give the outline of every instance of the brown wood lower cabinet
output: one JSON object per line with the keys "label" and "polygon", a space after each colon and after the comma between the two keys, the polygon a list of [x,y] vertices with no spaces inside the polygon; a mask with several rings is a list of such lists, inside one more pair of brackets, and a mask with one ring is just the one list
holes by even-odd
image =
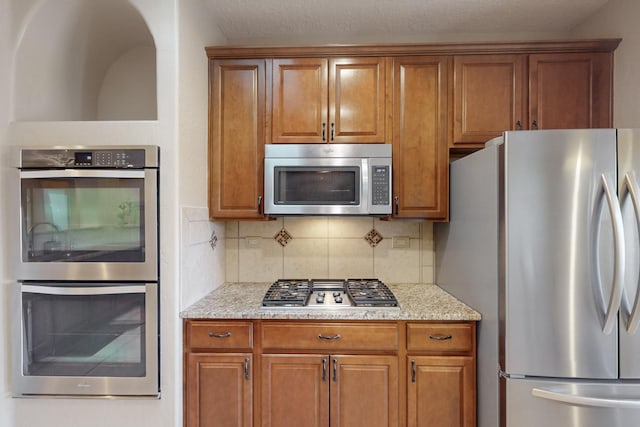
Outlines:
{"label": "brown wood lower cabinet", "polygon": [[263,382],[262,387],[262,426],[267,427],[286,426],[352,426],[385,427],[398,425],[398,362],[396,356],[312,355],[297,354],[291,355],[262,355]]}
{"label": "brown wood lower cabinet", "polygon": [[407,427],[423,426],[436,427],[462,427],[475,425],[475,401],[469,401],[475,397],[475,361],[472,357],[458,356],[437,357],[431,356],[408,357],[408,361],[411,371],[411,380],[408,385],[407,400]]}
{"label": "brown wood lower cabinet", "polygon": [[188,320],[184,321],[184,397],[185,427],[246,427],[250,426],[275,427],[396,427],[400,426],[473,427],[476,422],[476,387],[475,322],[255,320]]}

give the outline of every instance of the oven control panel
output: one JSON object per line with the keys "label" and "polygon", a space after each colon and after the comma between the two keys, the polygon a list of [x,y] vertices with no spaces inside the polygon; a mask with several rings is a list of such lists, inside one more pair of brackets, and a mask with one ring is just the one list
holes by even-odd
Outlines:
{"label": "oven control panel", "polygon": [[141,169],[147,167],[157,167],[158,147],[151,146],[129,147],[119,147],[105,147],[95,148],[91,147],[73,148],[56,148],[52,149],[40,148],[29,149],[25,148],[20,150],[19,168],[116,168]]}

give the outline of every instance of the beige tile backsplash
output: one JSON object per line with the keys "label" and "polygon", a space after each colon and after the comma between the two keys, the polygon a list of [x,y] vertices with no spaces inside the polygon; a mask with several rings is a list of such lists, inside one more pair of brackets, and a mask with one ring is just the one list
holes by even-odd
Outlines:
{"label": "beige tile backsplash", "polygon": [[[433,245],[433,226],[432,222],[398,220],[386,221],[375,218],[314,217],[310,218],[280,218],[271,221],[251,222],[228,222],[225,226],[225,258],[226,280],[232,282],[270,282],[280,278],[312,278],[377,277],[388,283],[433,283],[434,260]],[[376,229],[384,239],[375,247],[371,247],[364,237],[371,229]],[[273,237],[284,228],[293,237],[285,247],[281,246]],[[409,243],[407,247],[393,247],[393,236]]]}

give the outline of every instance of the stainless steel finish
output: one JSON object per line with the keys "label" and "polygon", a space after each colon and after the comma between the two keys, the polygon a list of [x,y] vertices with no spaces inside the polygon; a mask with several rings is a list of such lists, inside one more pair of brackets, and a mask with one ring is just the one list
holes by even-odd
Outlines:
{"label": "stainless steel finish", "polygon": [[34,147],[20,147],[15,150],[13,166],[20,168],[26,168],[30,167],[39,168],[53,167],[58,168],[74,167],[74,152],[90,152],[92,153],[101,152],[140,150],[144,153],[144,163],[138,167],[158,168],[159,164],[159,147],[150,145],[133,146],[127,145],[89,146],[79,146]]}
{"label": "stainless steel finish", "polygon": [[[264,199],[264,210],[265,214],[277,216],[282,215],[390,215],[392,211],[391,206],[392,148],[389,144],[265,144],[264,181],[265,190]],[[276,167],[318,167],[322,168],[343,167],[351,167],[358,168],[360,172],[359,204],[283,204],[275,203],[276,191],[274,187],[276,184],[274,171]],[[372,204],[373,183],[370,170],[375,166],[388,167],[389,175],[389,194],[387,204]]]}
{"label": "stainless steel finish", "polygon": [[620,309],[619,354],[619,369],[621,378],[632,379],[640,379],[640,363],[638,357],[640,353],[640,335],[638,324],[640,319],[638,298],[640,298],[640,218],[638,214],[638,174],[640,174],[640,129],[618,129],[617,133],[618,141],[618,176],[619,196],[623,218],[625,234],[626,261],[624,285],[624,293]]}
{"label": "stainless steel finish", "polygon": [[624,384],[611,382],[597,383],[593,382],[555,381],[516,379],[506,379],[507,396],[506,409],[507,426],[529,427],[550,426],[568,426],[591,427],[614,426],[636,426],[640,415],[640,387],[636,384]]}
{"label": "stainless steel finish", "polygon": [[[128,281],[132,280],[149,281],[156,281],[158,276],[158,169],[145,169],[143,170],[68,170],[34,171],[20,171],[20,178],[77,177],[139,179],[144,177],[144,228],[145,262],[25,262],[22,257],[23,251],[30,249],[23,246],[30,240],[24,236],[18,238],[19,246],[14,252],[14,276],[22,280],[55,280]],[[24,227],[22,215],[19,216],[19,227],[21,231]]]}
{"label": "stainless steel finish", "polygon": [[85,169],[70,169],[65,170],[24,170],[20,172],[20,178],[145,178],[145,173],[141,170],[106,170],[108,171]]}
{"label": "stainless steel finish", "polygon": [[499,156],[497,139],[484,148],[450,164],[450,223],[434,223],[435,263],[435,275],[436,283],[480,312],[483,318],[477,325],[477,415],[478,427],[495,427],[499,425],[499,399],[500,391],[498,378],[499,368],[499,320],[501,314],[498,309],[499,255],[499,184]]}
{"label": "stainless steel finish", "polygon": [[[135,292],[144,293],[145,307],[145,340],[144,347],[146,376],[142,377],[86,376],[30,376],[23,374],[22,364],[23,358],[27,357],[27,343],[24,339],[23,327],[28,327],[28,322],[13,321],[11,326],[13,343],[12,354],[12,376],[13,396],[20,397],[39,396],[43,395],[54,396],[84,396],[101,397],[140,396],[159,397],[158,357],[159,353],[158,332],[158,285],[154,283],[134,284]],[[52,295],[64,295],[66,291],[61,292],[54,286],[30,286],[26,288],[18,283],[13,286],[11,294],[13,319],[21,319],[22,293],[35,291],[45,293],[43,288],[49,288]],[[106,291],[99,286],[88,286],[77,289],[83,289],[77,294],[86,295],[104,295]],[[130,284],[119,284],[113,283],[107,287],[109,292],[119,289],[121,294],[129,292]]]}
{"label": "stainless steel finish", "polygon": [[[640,130],[591,129],[505,132],[504,136],[487,142],[485,148],[452,163],[450,178],[450,223],[435,224],[436,283],[481,312],[482,320],[478,326],[478,427],[578,426],[582,427],[635,425],[640,414],[640,336],[637,332],[640,315],[636,310],[640,305],[640,228],[637,174],[640,168]],[[502,401],[507,419],[500,419]]]}
{"label": "stainless steel finish", "polygon": [[[613,129],[563,131],[506,132],[504,144],[498,146],[504,157],[504,212],[500,222],[504,228],[504,276],[500,280],[499,290],[505,300],[500,309],[504,316],[501,327],[504,334],[504,364],[501,369],[510,374],[550,377],[617,378],[617,354],[609,349],[617,347],[617,324],[610,334],[603,333],[602,317],[598,312],[606,312],[604,297],[600,296],[594,305],[594,294],[600,293],[597,287],[599,266],[604,284],[613,282],[612,251],[607,245],[613,242],[612,232],[604,225],[612,223],[608,217],[599,222],[602,205],[601,175],[605,175],[611,183],[616,179],[616,137]],[[601,226],[601,247],[596,247],[588,231]],[[593,264],[597,252],[599,261]]]}
{"label": "stainless steel finish", "polygon": [[[376,279],[280,279],[271,285],[263,298],[261,306],[264,309],[312,309],[316,310],[351,309],[357,310],[370,309],[400,310],[397,300],[389,288],[382,282]],[[340,335],[328,337],[319,335],[318,339],[339,339]]]}
{"label": "stainless steel finish", "polygon": [[123,294],[129,294],[142,293],[146,292],[146,286],[144,285],[110,286],[111,284],[97,286],[85,287],[76,285],[68,286],[47,286],[23,284],[21,288],[23,292],[36,293],[46,295],[100,295]]}
{"label": "stainless steel finish", "polygon": [[[612,192],[608,184],[606,175],[602,174],[601,179],[604,192],[608,205],[612,223],[614,244],[613,254],[614,262],[613,283],[609,302],[604,320],[603,331],[606,335],[611,333],[616,325],[618,311],[622,300],[625,259],[622,216],[618,199]],[[598,261],[595,265],[599,265]],[[595,280],[599,280],[598,276]]]}

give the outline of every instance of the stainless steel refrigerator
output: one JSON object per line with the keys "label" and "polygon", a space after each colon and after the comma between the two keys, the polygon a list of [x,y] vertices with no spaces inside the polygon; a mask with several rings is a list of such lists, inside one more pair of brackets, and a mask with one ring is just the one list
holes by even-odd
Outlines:
{"label": "stainless steel refrigerator", "polygon": [[450,170],[450,223],[435,225],[436,282],[483,314],[478,329],[478,426],[483,427],[568,427],[610,427],[638,425],[640,418],[640,349],[639,264],[640,130],[596,129],[592,130],[555,130],[506,132],[475,153],[452,162]]}

